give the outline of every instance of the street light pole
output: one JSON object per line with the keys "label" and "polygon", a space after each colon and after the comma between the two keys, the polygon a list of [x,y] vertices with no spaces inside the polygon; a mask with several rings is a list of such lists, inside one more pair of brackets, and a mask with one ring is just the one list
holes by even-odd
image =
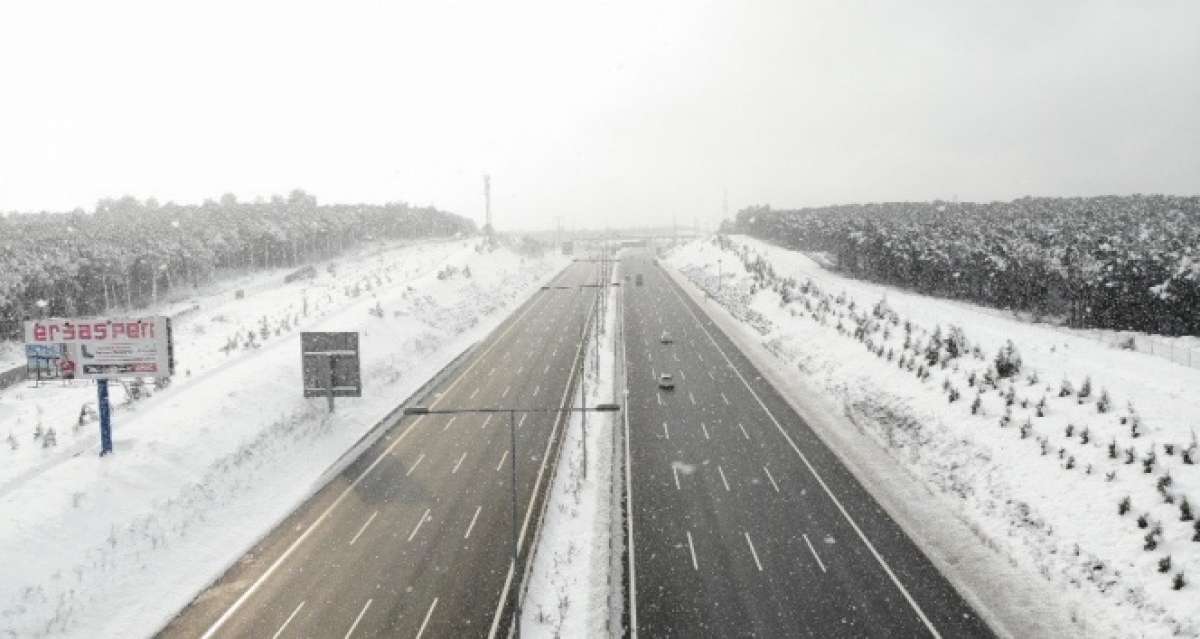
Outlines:
{"label": "street light pole", "polygon": [[[509,410],[510,424],[510,459],[511,481],[512,531],[512,541],[511,552],[514,575],[517,569],[518,555],[518,524],[517,487],[515,417],[515,410]],[[513,606],[514,614],[515,637],[520,637],[520,616],[517,610],[516,601]],[[518,589],[513,589],[513,594],[519,602]]]}

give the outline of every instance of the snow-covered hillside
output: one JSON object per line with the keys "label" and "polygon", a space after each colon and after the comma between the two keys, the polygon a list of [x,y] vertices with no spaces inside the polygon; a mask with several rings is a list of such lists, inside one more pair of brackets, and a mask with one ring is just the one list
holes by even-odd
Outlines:
{"label": "snow-covered hillside", "polygon": [[[315,489],[341,456],[383,416],[507,315],[508,311],[566,263],[562,257],[529,258],[504,249],[481,253],[473,240],[401,246],[319,267],[315,278],[285,285],[265,280],[246,287],[244,300],[228,292],[196,300],[201,307],[176,321],[177,375],[173,384],[131,403],[124,392],[115,393],[114,456],[99,459],[94,419],[80,419],[81,406],[96,399],[94,387],[82,382],[11,388],[0,394],[0,453],[0,611],[0,637],[79,636],[145,636],[152,633]],[[324,400],[301,398],[299,330],[359,330],[364,385],[363,398],[339,400],[336,414],[327,415]],[[56,431],[56,445],[43,443],[51,427]]]}
{"label": "snow-covered hillside", "polygon": [[[696,241],[673,251],[667,261],[741,320],[741,328],[844,411],[848,422],[869,435],[893,460],[949,504],[947,516],[964,521],[982,544],[1022,570],[1017,573],[1059,592],[1079,636],[1200,636],[1200,523],[1200,455],[1196,431],[1200,429],[1200,371],[1150,355],[1116,349],[1089,338],[1019,321],[971,305],[912,294],[831,274],[806,256],[742,236],[733,236],[730,243]],[[1030,588],[1018,578],[995,589],[1019,592]],[[1011,358],[997,358],[1012,343]]]}

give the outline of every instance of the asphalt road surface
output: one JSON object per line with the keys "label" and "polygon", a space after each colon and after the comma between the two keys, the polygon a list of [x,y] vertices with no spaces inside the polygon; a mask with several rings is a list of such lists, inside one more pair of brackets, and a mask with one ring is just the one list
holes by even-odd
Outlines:
{"label": "asphalt road surface", "polygon": [[[512,526],[509,418],[506,413],[405,416],[359,458],[292,515],[160,632],[162,637],[468,637],[507,636],[512,616],[512,602],[522,574],[511,562]],[[556,408],[563,404],[579,359],[580,335],[597,289],[577,287],[596,280],[595,264],[576,262],[556,277],[550,288],[539,291],[475,349],[460,371],[432,390],[426,404],[437,410],[490,407]],[[550,483],[548,459],[563,422],[555,413],[515,414],[522,558],[516,564],[522,567],[540,506],[530,501]]]}
{"label": "asphalt road surface", "polygon": [[[623,253],[620,273],[644,276],[644,286],[625,286],[624,314],[631,516],[632,634],[648,637],[987,637],[993,634],[941,574],[733,344],[653,262],[648,252]],[[674,375],[675,390],[658,389],[657,376],[665,372]],[[672,344],[660,342],[664,331],[672,337]]]}

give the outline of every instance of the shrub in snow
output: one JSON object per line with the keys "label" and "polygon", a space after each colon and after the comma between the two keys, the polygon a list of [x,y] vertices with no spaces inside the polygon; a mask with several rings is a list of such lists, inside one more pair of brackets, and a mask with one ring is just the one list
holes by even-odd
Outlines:
{"label": "shrub in snow", "polygon": [[1164,446],[1164,451],[1166,455],[1170,456],[1174,456],[1174,451],[1175,445],[1167,442]]}
{"label": "shrub in snow", "polygon": [[1089,443],[1090,437],[1089,429],[1085,426],[1080,433],[1080,442],[1085,445]]}
{"label": "shrub in snow", "polygon": [[1026,378],[1029,386],[1034,386],[1039,383],[1040,379],[1036,371],[1032,371]]}
{"label": "shrub in snow", "polygon": [[1200,542],[1200,520],[1196,520],[1193,527],[1194,527],[1195,533],[1192,539],[1195,542]]}
{"label": "shrub in snow", "polygon": [[1172,482],[1172,478],[1169,472],[1161,476],[1160,476],[1156,482],[1156,489],[1161,493],[1165,493],[1167,488],[1171,486]]}
{"label": "shrub in snow", "polygon": [[42,424],[38,423],[35,428],[33,435],[33,439],[36,441],[41,439],[44,434],[44,430]]}
{"label": "shrub in snow", "polygon": [[1023,439],[1027,438],[1031,434],[1032,428],[1031,422],[1027,419],[1020,427],[1020,438]]}
{"label": "shrub in snow", "polygon": [[1152,448],[1142,462],[1143,463],[1144,473],[1149,474],[1153,472],[1153,468],[1155,464],[1156,460],[1156,454]]}
{"label": "shrub in snow", "polygon": [[1109,458],[1113,459],[1117,459],[1117,448],[1115,438],[1108,444],[1108,454]]}
{"label": "shrub in snow", "polygon": [[1184,574],[1181,570],[1180,572],[1176,573],[1173,579],[1172,588],[1175,590],[1181,590],[1185,585],[1185,581]]}
{"label": "shrub in snow", "polygon": [[977,375],[975,371],[973,371],[969,374],[967,382],[970,387],[974,387],[977,382]]}
{"label": "shrub in snow", "polygon": [[1147,528],[1149,524],[1148,519],[1148,514],[1144,514],[1140,515],[1137,520],[1137,524],[1139,528],[1143,529]]}
{"label": "shrub in snow", "polygon": [[1126,458],[1125,464],[1133,464],[1136,458],[1136,454],[1133,447],[1131,446],[1125,450]]}
{"label": "shrub in snow", "polygon": [[7,442],[10,448],[10,450],[15,451],[19,449],[19,444],[18,440],[14,437],[13,433],[10,431],[6,439]]}
{"label": "shrub in snow", "polygon": [[960,394],[957,388],[951,387],[949,394],[949,402],[953,403],[960,398]]}
{"label": "shrub in snow", "polygon": [[1186,496],[1183,496],[1180,503],[1180,509],[1181,513],[1180,517],[1181,521],[1192,521],[1194,517],[1189,501]]}
{"label": "shrub in snow", "polygon": [[1070,456],[1067,461],[1066,466],[1065,465],[1066,470],[1070,470],[1074,468],[1075,464],[1075,456]]}
{"label": "shrub in snow", "polygon": [[1115,479],[1116,475],[1116,471],[1114,470],[1110,470],[1112,471],[1107,472],[1105,476],[1105,478],[1107,482],[1111,482]]}
{"label": "shrub in snow", "polygon": [[1006,428],[1011,422],[1012,418],[1012,414],[1011,407],[1006,407],[1004,415],[1001,418],[999,424],[1001,428]]}
{"label": "shrub in snow", "polygon": [[1011,407],[1015,402],[1016,395],[1015,392],[1015,388],[1010,384],[1007,391],[1005,394],[1005,400],[1006,406]]}
{"label": "shrub in snow", "polygon": [[1085,399],[1091,396],[1092,388],[1092,384],[1090,376],[1086,376],[1085,379],[1080,388],[1078,394],[1079,399]]}
{"label": "shrub in snow", "polygon": [[1065,436],[1068,438],[1072,437],[1074,432],[1074,426],[1071,424],[1067,424],[1065,431]]}
{"label": "shrub in snow", "polygon": [[57,445],[55,428],[51,427],[47,431],[42,438],[42,444],[43,448],[49,448]]}
{"label": "shrub in snow", "polygon": [[1049,450],[1048,441],[1046,438],[1043,437],[1038,439],[1040,450],[1042,456],[1046,456]]}
{"label": "shrub in snow", "polygon": [[[1111,400],[1107,390],[1106,389],[1102,389],[1100,397],[1097,403],[1097,409],[1100,414],[1107,413],[1111,405]],[[1136,414],[1131,421],[1136,423],[1137,419]]]}
{"label": "shrub in snow", "polygon": [[1166,555],[1158,561],[1158,572],[1162,573],[1166,573],[1170,571],[1171,567],[1171,555]]}
{"label": "shrub in snow", "polygon": [[980,412],[982,400],[981,397],[981,393],[976,395],[976,396],[971,406],[971,410],[972,414],[979,414]]}
{"label": "shrub in snow", "polygon": [[1144,537],[1144,550],[1149,552],[1155,550],[1158,545],[1158,533],[1162,531],[1156,524],[1156,527],[1148,532]]}
{"label": "shrub in snow", "polygon": [[1190,465],[1194,464],[1194,460],[1196,448],[1196,444],[1194,443],[1187,448],[1181,450],[1181,458],[1184,464]]}
{"label": "shrub in snow", "polygon": [[1124,496],[1120,501],[1118,507],[1118,513],[1122,516],[1128,513],[1131,508],[1131,498],[1128,496]]}
{"label": "shrub in snow", "polygon": [[1058,395],[1060,398],[1069,396],[1073,394],[1074,390],[1072,385],[1068,379],[1064,378],[1061,383]]}
{"label": "shrub in snow", "polygon": [[1043,395],[1036,406],[1036,415],[1039,417],[1044,417],[1046,410],[1046,397]]}
{"label": "shrub in snow", "polygon": [[1021,358],[1014,344],[1011,340],[1007,340],[1005,346],[1001,348],[996,357],[994,362],[996,372],[1001,379],[1012,377],[1020,372],[1022,364]]}

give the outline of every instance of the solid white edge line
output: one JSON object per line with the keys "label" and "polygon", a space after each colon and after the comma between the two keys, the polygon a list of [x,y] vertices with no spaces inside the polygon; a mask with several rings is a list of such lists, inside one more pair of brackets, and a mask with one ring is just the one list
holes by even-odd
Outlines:
{"label": "solid white edge line", "polygon": [[942,639],[940,634],[911,595],[892,570],[882,556],[872,544],[804,454],[743,376],[698,317],[687,302],[683,299],[676,285],[671,287],[673,292],[688,312],[699,325],[716,349],[774,424],[778,430],[814,477],[836,507],[895,585],[926,627],[935,638]]}
{"label": "solid white edge line", "polygon": [[343,639],[349,639],[372,603],[373,599],[368,599],[366,603],[346,633]]}
{"label": "solid white edge line", "polygon": [[477,508],[466,530],[463,539],[468,539],[471,532],[481,511],[482,505],[476,507]]}
{"label": "solid white edge line", "polygon": [[430,510],[428,507],[424,512],[419,520],[415,526],[412,530],[406,541],[410,543],[430,514]]}
{"label": "solid white edge line", "polygon": [[693,542],[690,530],[686,532],[693,569],[698,571],[698,564],[695,551]]}
{"label": "solid white edge line", "polygon": [[[215,634],[261,586],[312,532],[317,528],[351,491],[355,489],[358,485],[426,416],[419,416],[359,475],[340,494],[268,568],[206,631],[199,639],[211,639]],[[430,408],[436,407],[462,379],[476,367],[534,308],[540,305],[545,296],[539,296],[513,321],[492,342],[471,365],[462,371],[440,396],[431,403]]]}
{"label": "solid white edge line", "polygon": [[751,539],[748,532],[744,531],[744,535],[747,542],[755,563],[760,573],[763,569],[763,568]]}
{"label": "solid white edge line", "polygon": [[438,603],[438,599],[436,596],[432,602],[422,623],[414,639],[420,639],[424,632]]}
{"label": "solid white edge line", "polygon": [[376,517],[380,512],[377,510],[372,513],[372,514],[361,527],[358,531],[349,542],[351,546],[357,541],[370,524]]}
{"label": "solid white edge line", "polygon": [[508,449],[504,450],[501,458],[496,468],[496,471],[499,472],[503,466],[504,463],[509,453]]}
{"label": "solid white edge line", "polygon": [[279,628],[272,637],[272,639],[278,639],[293,619],[305,605],[305,601],[301,601],[298,605]]}
{"label": "solid white edge line", "polygon": [[[633,529],[633,517],[631,475],[631,465],[629,425],[628,390],[626,386],[625,394],[626,406],[622,413],[624,425],[625,478],[626,505],[626,532],[628,548],[628,564],[630,591],[628,604],[630,612],[630,627],[631,639],[638,639],[635,555]],[[622,332],[621,347],[622,367],[628,377],[627,356],[625,341],[623,315],[621,319]],[[625,292],[622,286],[620,311],[624,313],[625,301]]]}
{"label": "solid white edge line", "polygon": [[814,548],[806,534],[802,533],[802,536],[810,551],[817,563],[823,573],[827,572],[825,566],[817,553]]}

